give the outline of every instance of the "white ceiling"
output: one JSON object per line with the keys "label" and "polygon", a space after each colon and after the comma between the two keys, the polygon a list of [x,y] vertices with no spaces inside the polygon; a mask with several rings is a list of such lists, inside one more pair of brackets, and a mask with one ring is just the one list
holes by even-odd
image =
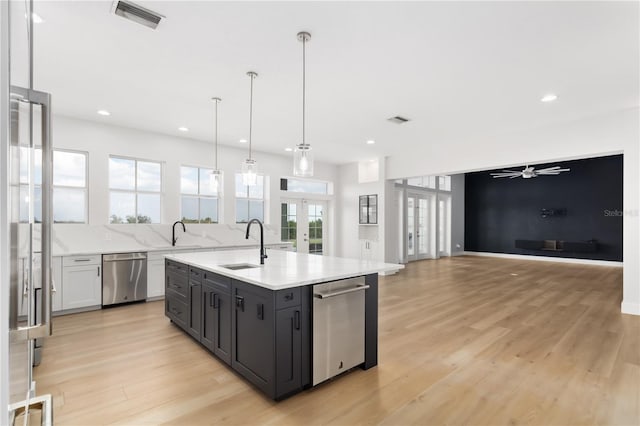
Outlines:
{"label": "white ceiling", "polygon": [[[254,150],[284,154],[283,149],[301,142],[301,45],[295,34],[304,29],[313,34],[307,49],[307,140],[312,143],[318,159],[334,163],[346,163],[411,149],[418,144],[473,143],[475,136],[530,129],[557,122],[577,119],[639,105],[638,2],[463,2],[229,2],[139,1],[141,5],[167,16],[155,31],[111,14],[111,1],[36,2],[36,12],[46,21],[36,27],[36,88],[52,92],[57,114],[185,137],[177,128],[187,125],[190,138],[212,141],[213,122],[212,96],[221,96],[220,143],[239,146],[238,140],[248,136],[249,69],[259,73],[254,92]],[[385,121],[398,113],[413,120],[401,126]],[[559,94],[558,101],[546,104],[538,101],[548,91]],[[97,116],[97,109],[108,109],[111,117]],[[365,145],[366,139],[375,139],[376,145]]]}

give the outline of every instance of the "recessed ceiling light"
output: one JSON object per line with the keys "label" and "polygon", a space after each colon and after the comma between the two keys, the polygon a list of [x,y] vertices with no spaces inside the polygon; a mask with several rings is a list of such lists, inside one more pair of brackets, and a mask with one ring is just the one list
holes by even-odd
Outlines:
{"label": "recessed ceiling light", "polygon": [[178,128],[178,130],[184,132],[188,132],[189,130],[190,129],[184,126],[182,126]]}
{"label": "recessed ceiling light", "polygon": [[34,12],[35,13],[32,13],[33,22],[36,24],[39,24],[44,22],[44,20],[39,15]]}
{"label": "recessed ceiling light", "polygon": [[247,143],[247,140],[245,139],[241,139],[240,138],[239,143]]}
{"label": "recessed ceiling light", "polygon": [[556,100],[559,97],[555,94],[550,93],[543,96],[540,100],[542,102],[552,102]]}
{"label": "recessed ceiling light", "polygon": [[97,114],[104,116],[109,116],[112,114],[109,111],[105,110],[99,110],[98,109]]}
{"label": "recessed ceiling light", "polygon": [[292,148],[288,147],[283,149],[285,150],[284,151],[288,152],[292,152],[293,150]]}
{"label": "recessed ceiling light", "polygon": [[376,144],[375,143],[375,141],[373,140],[367,140],[366,143],[370,145]]}

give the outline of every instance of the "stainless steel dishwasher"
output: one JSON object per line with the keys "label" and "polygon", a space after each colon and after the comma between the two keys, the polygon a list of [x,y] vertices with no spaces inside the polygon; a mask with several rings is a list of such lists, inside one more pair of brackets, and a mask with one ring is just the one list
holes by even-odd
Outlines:
{"label": "stainless steel dishwasher", "polygon": [[314,386],[324,381],[364,362],[365,342],[365,290],[369,288],[365,283],[364,276],[315,285],[313,287],[313,373],[312,382]]}
{"label": "stainless steel dishwasher", "polygon": [[147,255],[143,252],[133,253],[109,254],[103,256],[102,306],[105,306],[136,301],[145,300],[147,293]]}

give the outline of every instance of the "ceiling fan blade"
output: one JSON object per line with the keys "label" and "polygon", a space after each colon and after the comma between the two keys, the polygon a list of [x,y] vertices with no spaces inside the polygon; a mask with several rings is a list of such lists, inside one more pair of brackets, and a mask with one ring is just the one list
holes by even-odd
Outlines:
{"label": "ceiling fan blade", "polygon": [[561,172],[570,171],[570,169],[557,169],[555,170],[544,170],[535,172],[538,174],[551,175],[557,175],[561,173]]}
{"label": "ceiling fan blade", "polygon": [[551,167],[537,170],[539,172],[545,171],[549,171],[556,170],[561,168],[561,166],[553,166],[555,167]]}
{"label": "ceiling fan blade", "polygon": [[508,178],[512,179],[516,178],[521,177],[520,173],[519,175],[515,175]]}
{"label": "ceiling fan blade", "polygon": [[494,178],[511,177],[519,177],[520,175],[520,173],[493,173],[491,174]]}

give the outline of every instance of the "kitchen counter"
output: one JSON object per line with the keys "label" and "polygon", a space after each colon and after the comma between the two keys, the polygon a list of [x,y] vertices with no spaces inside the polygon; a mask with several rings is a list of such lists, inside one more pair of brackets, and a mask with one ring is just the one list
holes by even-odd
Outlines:
{"label": "kitchen counter", "polygon": [[[383,272],[394,272],[404,268],[404,265],[359,260],[346,258],[270,250],[264,265],[260,265],[259,249],[251,250],[233,250],[166,255],[165,258],[228,277],[239,280],[272,290],[278,290],[296,287]],[[220,265],[237,265],[240,264],[251,264],[255,268],[234,270],[223,267]]]}

